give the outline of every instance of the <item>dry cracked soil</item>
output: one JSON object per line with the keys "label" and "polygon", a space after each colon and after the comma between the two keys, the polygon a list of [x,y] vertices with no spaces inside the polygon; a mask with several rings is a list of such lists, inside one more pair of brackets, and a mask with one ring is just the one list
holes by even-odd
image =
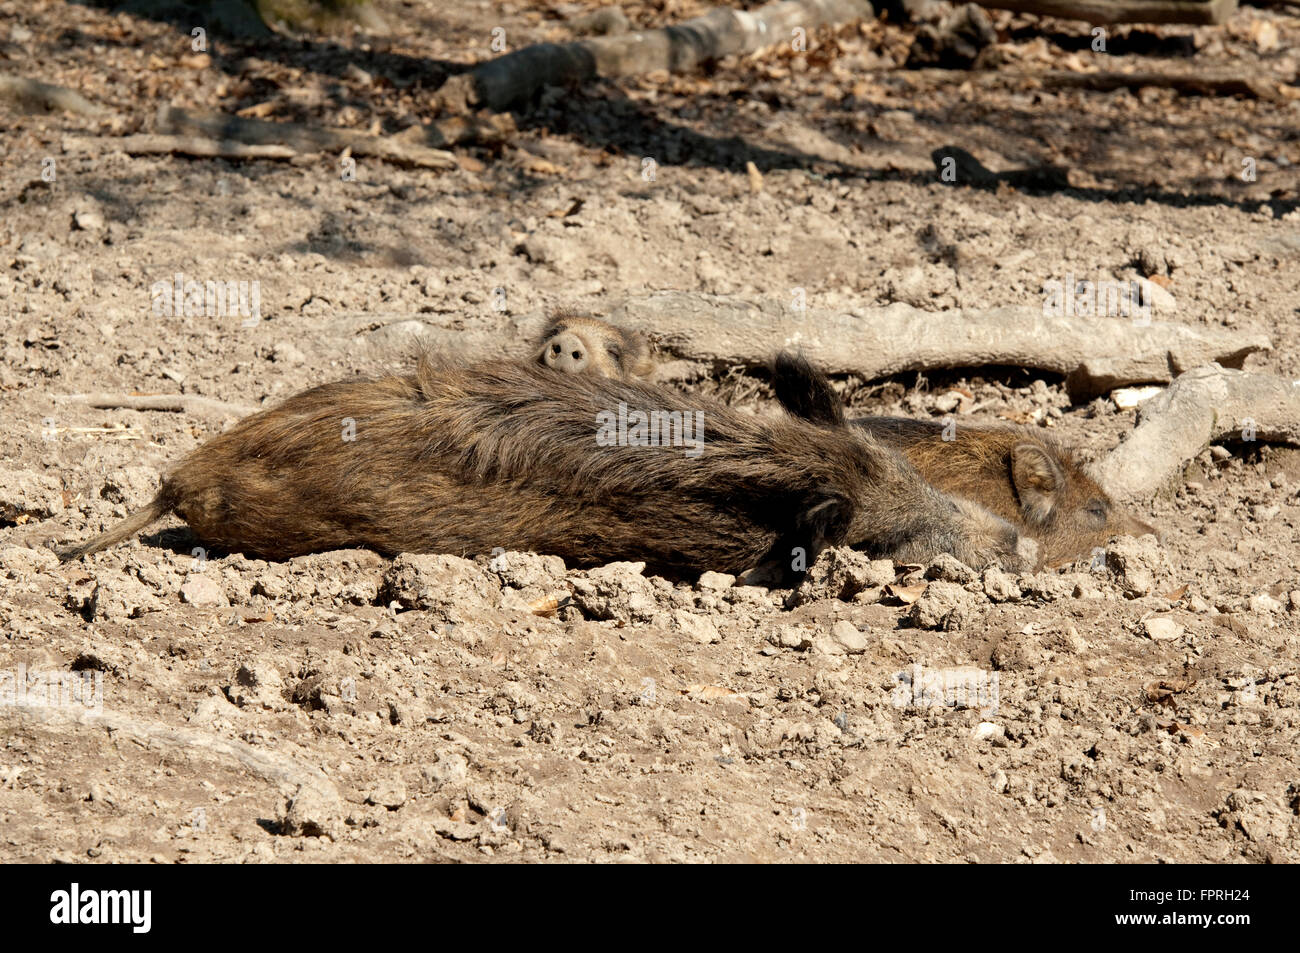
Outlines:
{"label": "dry cracked soil", "polygon": [[[783,300],[800,287],[815,307],[840,311],[898,301],[933,309],[1035,304],[1047,280],[1158,276],[1168,319],[1268,334],[1273,346],[1246,366],[1298,377],[1297,99],[1044,88],[1030,80],[973,84],[965,70],[903,70],[916,27],[879,21],[814,32],[810,51],[727,58],[697,76],[654,75],[541,94],[507,141],[457,147],[458,169],[438,173],[361,158],[348,181],[335,154],[249,162],[126,154],[112,139],[147,129],[164,102],[390,133],[426,119],[430,90],[483,55],[496,24],[514,44],[561,39],[584,4],[380,2],[401,33],[385,39],[225,41],[196,61],[185,26],[87,5],[0,0],[0,69],[79,89],[109,115],[0,113],[0,672],[28,701],[0,706],[0,861],[532,861],[1293,862],[1300,858],[1300,581],[1300,460],[1290,447],[1238,444],[1206,449],[1174,486],[1136,507],[1164,536],[1117,540],[1101,558],[1024,577],[958,565],[894,566],[845,549],[825,552],[796,591],[765,590],[715,574],[673,585],[628,562],[579,571],[544,553],[381,556],[351,549],[273,563],[204,550],[175,519],[118,548],[61,566],[45,544],[83,539],[148,501],[171,464],[238,415],[91,408],[74,394],[185,394],[257,408],[318,382],[403,368],[423,327],[482,332],[522,356],[517,319],[564,303],[603,312],[623,296],[664,288]],[[997,70],[1124,68],[1206,70],[1225,66],[1293,79],[1297,20],[1246,7],[1222,27],[1121,28],[1097,55],[1085,24],[995,13]],[[838,384],[856,411],[940,416],[963,391],[971,420],[1040,426],[1092,454],[1118,444],[1135,420],[1107,398],[1073,404],[1060,380],[1013,367]],[[260,317],[155,314],[150,288],[174,277],[259,283]],[[995,170],[1049,164],[1070,169],[1069,188],[955,187],[938,180],[929,153],[956,143]],[[775,413],[761,369],[678,365],[676,382],[759,413]],[[635,25],[656,25],[703,9],[675,2],[624,5]],[[96,706],[35,704],[67,687],[85,687]]]}

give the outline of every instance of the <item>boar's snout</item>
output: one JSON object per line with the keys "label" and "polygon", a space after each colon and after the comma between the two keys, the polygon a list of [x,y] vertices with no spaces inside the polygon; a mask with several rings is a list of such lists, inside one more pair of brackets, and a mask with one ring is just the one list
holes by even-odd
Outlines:
{"label": "boar's snout", "polygon": [[1156,536],[1158,540],[1163,541],[1163,536],[1156,527],[1127,513],[1123,513],[1117,522],[1118,524],[1115,528],[1115,535],[1129,535],[1135,537],[1140,537],[1148,534]]}
{"label": "boar's snout", "polygon": [[580,373],[589,367],[590,358],[586,344],[579,336],[570,332],[563,332],[553,337],[545,346],[543,361],[547,366],[565,373]]}

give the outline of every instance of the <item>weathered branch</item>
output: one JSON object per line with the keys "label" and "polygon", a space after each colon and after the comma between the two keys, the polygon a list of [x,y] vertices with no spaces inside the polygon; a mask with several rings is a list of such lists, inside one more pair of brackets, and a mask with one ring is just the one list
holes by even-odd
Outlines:
{"label": "weathered branch", "polygon": [[158,113],[158,128],[163,132],[194,139],[203,138],[224,143],[242,143],[249,147],[266,148],[288,147],[290,156],[296,153],[333,152],[351,148],[352,155],[376,158],[400,164],[433,169],[450,169],[459,167],[452,153],[430,147],[403,135],[379,137],[352,130],[317,127],[302,124],[253,119],[219,113],[189,111],[165,105]]}
{"label": "weathered branch", "polygon": [[710,61],[791,40],[794,28],[809,30],[821,25],[855,21],[872,15],[872,5],[866,0],[780,0],[750,12],[719,8],[686,22],[649,31],[588,38],[565,44],[544,43],[528,46],[479,65],[472,72],[449,78],[436,98],[451,112],[463,112],[466,106],[477,106],[499,111],[531,96],[545,85],[559,85],[586,81],[594,78],[633,75],[658,70],[689,72]]}
{"label": "weathered branch", "polygon": [[196,416],[218,418],[230,416],[243,416],[256,412],[259,408],[255,406],[229,403],[196,395],[134,395],[94,393],[84,394],[62,395],[55,399],[80,402],[99,409],[128,409],[142,411],[180,412]]}
{"label": "weathered branch", "polygon": [[0,101],[12,102],[27,111],[60,110],[91,117],[102,117],[111,111],[92,102],[73,90],[27,78],[4,75],[0,75]]}
{"label": "weathered branch", "polygon": [[1184,465],[1214,441],[1233,434],[1256,440],[1300,444],[1300,385],[1272,375],[1228,369],[1212,363],[1184,373],[1164,391],[1139,406],[1139,423],[1131,435],[1096,466],[1101,482],[1117,497],[1141,497],[1155,492],[1180,473]]}
{"label": "weathered branch", "polygon": [[291,159],[298,154],[294,149],[278,145],[251,145],[229,140],[217,140],[191,136],[138,134],[120,137],[96,137],[76,140],[73,144],[79,146],[100,145],[120,150],[130,155],[181,155],[205,158],[220,158],[236,160],[257,159]]}
{"label": "weathered branch", "polygon": [[1045,316],[1040,308],[1017,306],[983,310],[922,311],[901,303],[869,310],[862,316],[822,311],[793,312],[778,305],[691,293],[665,292],[629,300],[611,312],[611,319],[649,332],[665,351],[681,358],[726,364],[761,365],[782,348],[796,348],[831,373],[851,373],[871,379],[909,371],[1001,365],[1021,366],[1065,375],[1072,394],[1090,396],[1129,384],[1169,381],[1182,372],[1211,361],[1238,368],[1248,354],[1272,347],[1267,337],[1221,329],[1160,322],[1141,324],[1132,320]]}

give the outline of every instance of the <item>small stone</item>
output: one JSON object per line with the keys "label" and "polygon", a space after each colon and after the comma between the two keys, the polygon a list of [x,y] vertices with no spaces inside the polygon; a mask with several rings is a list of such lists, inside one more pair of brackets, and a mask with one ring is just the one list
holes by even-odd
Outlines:
{"label": "small stone", "polygon": [[1267,594],[1258,594],[1250,597],[1248,604],[1251,611],[1266,614],[1281,612],[1283,608],[1282,604],[1277,600]]}
{"label": "small stone", "polygon": [[396,810],[405,804],[407,799],[407,792],[405,784],[399,779],[390,779],[378,780],[365,797],[366,804],[381,806],[391,811]]}
{"label": "small stone", "polygon": [[286,708],[287,703],[283,694],[284,687],[282,678],[275,669],[267,665],[244,663],[237,671],[231,685],[226,688],[226,694],[232,703],[241,707]]}
{"label": "small stone", "polygon": [[1144,245],[1137,251],[1136,258],[1142,275],[1149,278],[1154,275],[1165,275],[1169,267],[1167,258],[1163,249],[1148,245]]}
{"label": "small stone", "polygon": [[1157,575],[1165,573],[1168,569],[1164,554],[1155,538],[1150,535],[1140,538],[1122,537],[1114,541],[1107,547],[1105,557],[1106,566],[1114,575],[1125,595],[1130,598],[1137,598],[1153,591]]}
{"label": "small stone", "polygon": [[1144,621],[1143,626],[1146,636],[1154,640],[1161,641],[1170,641],[1176,639],[1182,635],[1184,627],[1173,619],[1166,617],[1155,617]]}
{"label": "small stone", "polygon": [[182,601],[194,605],[227,605],[227,599],[215,581],[210,577],[199,574],[192,574],[181,586],[180,593]]}
{"label": "small stone", "polygon": [[924,577],[928,580],[940,580],[962,584],[970,583],[977,578],[975,571],[948,553],[941,553],[931,561],[924,573]]}
{"label": "small stone", "polygon": [[805,629],[796,625],[780,625],[768,639],[779,647],[800,650],[805,650],[811,647],[812,643],[811,637]]}
{"label": "small stone", "polygon": [[429,610],[443,614],[486,601],[490,593],[494,601],[500,592],[494,579],[490,581],[482,568],[469,560],[446,554],[407,554],[398,555],[385,574],[379,596],[387,603],[397,602],[402,608]]}
{"label": "small stone", "polygon": [[104,229],[104,220],[102,216],[98,211],[91,209],[84,209],[77,211],[74,215],[74,224],[79,230],[88,231],[98,231]]}
{"label": "small stone", "polygon": [[673,619],[676,627],[693,640],[702,644],[711,644],[720,641],[720,635],[715,625],[710,619],[678,608],[673,613]]}
{"label": "small stone", "polygon": [[818,653],[829,656],[842,656],[847,654],[844,646],[838,641],[830,635],[823,634],[815,637],[812,641],[812,649]]}
{"label": "small stone", "polygon": [[465,756],[454,751],[441,753],[436,761],[426,768],[425,773],[432,784],[435,790],[447,785],[463,782],[468,777],[469,769],[469,763]]}
{"label": "small stone", "polygon": [[304,353],[291,342],[281,341],[276,344],[272,351],[272,358],[274,362],[295,366],[305,364],[307,359]]}
{"label": "small stone", "polygon": [[1142,305],[1150,307],[1153,316],[1159,319],[1178,313],[1178,304],[1176,298],[1167,290],[1159,284],[1144,278],[1138,278],[1137,282],[1140,288],[1140,300]]}
{"label": "small stone", "polygon": [[887,559],[871,560],[864,554],[847,547],[836,547],[823,551],[808,571],[800,587],[792,592],[787,604],[791,608],[816,599],[833,598],[849,601],[864,589],[891,584],[894,580],[894,569],[892,561]]}
{"label": "small stone", "polygon": [[287,804],[279,820],[282,833],[291,836],[326,836],[336,840],[343,822],[342,805],[338,798],[312,785],[301,785]]}
{"label": "small stone", "polygon": [[973,731],[973,735],[976,740],[989,740],[991,741],[1005,737],[1005,730],[1002,726],[992,722],[985,721],[978,724]]}
{"label": "small stone", "polygon": [[982,584],[985,595],[993,602],[1013,602],[1022,599],[1022,593],[1016,577],[996,567],[988,567],[982,575]]}
{"label": "small stone", "polygon": [[709,571],[702,574],[699,579],[698,585],[699,589],[720,592],[732,587],[737,579],[733,575]]}
{"label": "small stone", "polygon": [[868,644],[866,636],[852,623],[846,620],[841,620],[832,625],[831,636],[834,641],[840,645],[846,654],[852,655],[864,653]]}
{"label": "small stone", "polygon": [[44,474],[0,468],[0,522],[18,523],[23,522],[22,517],[37,520],[47,519],[63,511],[65,507],[61,482]]}
{"label": "small stone", "polygon": [[193,713],[188,719],[192,724],[211,725],[220,720],[239,716],[238,711],[225,696],[214,694],[205,697],[198,702]]}
{"label": "small stone", "polygon": [[1064,641],[1071,652],[1075,654],[1080,654],[1086,651],[1088,647],[1087,641],[1081,636],[1076,627],[1069,625],[1064,634]]}
{"label": "small stone", "polygon": [[975,596],[956,583],[941,581],[930,582],[919,599],[912,605],[909,616],[914,625],[926,629],[940,629],[947,631],[963,628],[975,618]]}

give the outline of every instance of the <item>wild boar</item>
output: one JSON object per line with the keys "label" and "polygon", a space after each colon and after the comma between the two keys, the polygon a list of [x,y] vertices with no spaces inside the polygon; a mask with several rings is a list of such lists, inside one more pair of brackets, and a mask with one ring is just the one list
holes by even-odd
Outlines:
{"label": "wild boar", "polygon": [[[1087,555],[1116,535],[1143,535],[1157,531],[1116,504],[1070,450],[1040,431],[1013,427],[958,425],[946,433],[944,423],[893,417],[859,417],[846,422],[874,442],[900,451],[929,483],[952,496],[973,501],[1016,526],[1019,531],[1039,542],[1041,559],[1049,566]],[[777,398],[789,413],[833,427],[845,426],[846,418],[842,402],[823,374],[801,358],[783,355],[774,365],[773,383]]]}
{"label": "wild boar", "polygon": [[599,376],[624,378],[647,377],[653,369],[649,346],[645,337],[638,332],[618,327],[597,318],[565,311],[554,314],[543,333],[535,356],[538,363],[566,373],[574,374],[585,373]]}
{"label": "wild boar", "polygon": [[[330,548],[364,546],[386,553],[431,552],[471,555],[502,549],[554,554],[579,567],[633,559],[670,578],[777,566],[786,580],[827,545],[856,545],[876,555],[919,562],[945,551],[974,566],[994,561],[1019,569],[1033,562],[1033,543],[1021,539],[1011,525],[974,504],[948,497],[923,480],[903,456],[864,432],[787,417],[769,421],[649,383],[561,372],[539,363],[498,360],[459,368],[426,356],[412,375],[325,384],[247,418],[194,451],[166,477],[154,501],[110,531],[60,554],[68,560],[127,539],[170,511],[178,514],[206,544],[276,560]],[[656,419],[666,432],[650,433]]]}

